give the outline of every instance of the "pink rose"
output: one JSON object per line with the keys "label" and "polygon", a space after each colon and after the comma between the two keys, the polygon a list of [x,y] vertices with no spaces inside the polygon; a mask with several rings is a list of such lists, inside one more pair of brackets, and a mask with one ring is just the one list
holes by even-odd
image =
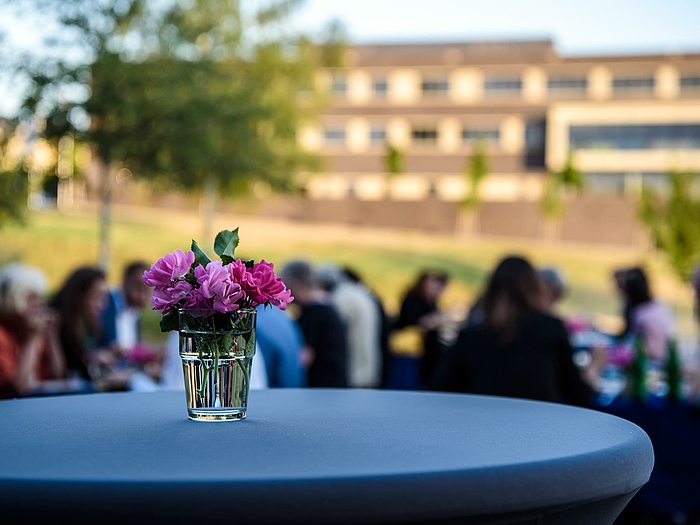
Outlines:
{"label": "pink rose", "polygon": [[161,287],[168,285],[173,282],[184,277],[189,271],[195,259],[194,252],[188,251],[186,255],[182,250],[177,249],[172,253],[166,255],[159,259],[151,266],[150,270],[145,271],[143,275],[143,280],[148,286]]}
{"label": "pink rose", "polygon": [[255,306],[262,304],[271,304],[283,310],[284,310],[293,299],[290,292],[283,283],[281,278],[277,277],[274,272],[274,265],[263,260],[255,264],[251,270],[248,270],[254,284],[246,290]]}
{"label": "pink rose", "polygon": [[178,281],[171,285],[169,284],[165,286],[156,286],[153,291],[151,299],[153,306],[153,310],[162,310],[166,312],[175,307],[182,301],[188,298],[189,295],[192,291],[192,287],[187,281]]}
{"label": "pink rose", "polygon": [[203,316],[208,316],[214,314],[216,311],[213,304],[214,302],[212,298],[205,297],[200,290],[195,288],[191,291],[182,307],[186,310],[191,312],[197,310]]}
{"label": "pink rose", "polygon": [[244,300],[246,295],[241,286],[234,278],[234,268],[229,269],[229,265],[224,267],[221,261],[214,261],[207,264],[206,268],[198,267],[195,270],[195,277],[200,286],[199,290],[202,296],[208,299],[213,299],[213,309],[222,313],[234,312],[240,308],[240,303]]}
{"label": "pink rose", "polygon": [[196,266],[194,273],[195,278],[199,284],[201,293],[205,298],[212,298],[216,295],[222,292],[226,281],[230,279],[228,271],[224,268],[221,261],[213,261],[207,264],[206,268],[201,266]]}

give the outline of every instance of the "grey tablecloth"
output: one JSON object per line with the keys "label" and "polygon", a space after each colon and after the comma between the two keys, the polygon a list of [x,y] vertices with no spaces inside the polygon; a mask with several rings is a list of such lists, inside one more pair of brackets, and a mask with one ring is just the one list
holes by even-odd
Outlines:
{"label": "grey tablecloth", "polygon": [[504,519],[514,523],[584,523],[609,523],[634,493],[648,480],[653,464],[653,451],[646,434],[632,423],[601,413],[559,405],[489,397],[407,392],[313,389],[252,391],[247,419],[239,422],[203,423],[186,420],[184,393],[104,394],[0,402],[0,516],[7,519],[62,520],[73,523],[138,522],[148,523],[203,522],[247,522],[352,523],[463,519],[470,523]]}

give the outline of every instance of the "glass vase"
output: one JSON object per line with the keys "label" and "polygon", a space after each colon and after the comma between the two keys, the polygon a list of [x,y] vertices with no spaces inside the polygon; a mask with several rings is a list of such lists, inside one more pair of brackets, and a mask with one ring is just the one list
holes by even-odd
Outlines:
{"label": "glass vase", "polygon": [[179,310],[179,350],[183,365],[188,417],[197,421],[218,421],[239,420],[246,417],[252,363],[255,352],[256,329],[256,311],[252,309],[243,309],[233,313],[225,314],[193,310]]}

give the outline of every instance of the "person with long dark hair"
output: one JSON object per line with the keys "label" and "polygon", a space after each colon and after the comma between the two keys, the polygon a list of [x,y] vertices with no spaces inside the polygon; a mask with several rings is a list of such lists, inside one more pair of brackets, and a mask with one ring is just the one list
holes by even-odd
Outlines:
{"label": "person with long dark hair", "polygon": [[646,353],[653,359],[660,361],[665,361],[667,356],[667,341],[675,336],[675,319],[669,307],[664,303],[655,299],[652,295],[646,273],[640,268],[632,268],[627,272],[625,282],[625,293],[628,306],[629,305],[631,321],[631,333],[643,339]]}
{"label": "person with long dark hair", "polygon": [[541,281],[530,263],[525,258],[512,256],[502,260],[491,276],[482,299],[483,321],[461,331],[456,345],[447,354],[434,385],[441,390],[523,398],[585,406],[589,404],[592,391],[582,378],[572,359],[573,353],[566,330],[561,320],[546,313]]}
{"label": "person with long dark hair", "polygon": [[88,267],[83,267],[74,271],[68,278],[50,302],[50,306],[58,313],[60,321],[59,330],[59,335],[69,373],[85,379],[90,379],[89,366],[99,360],[107,351],[99,353],[98,343],[102,335],[102,330],[100,318],[106,302],[108,291],[104,272],[98,268]]}
{"label": "person with long dark hair", "polygon": [[421,273],[414,284],[406,294],[401,306],[399,317],[394,327],[396,331],[404,330],[409,327],[417,328],[422,336],[421,347],[415,350],[422,354],[420,365],[420,384],[425,388],[430,387],[436,368],[444,349],[439,339],[439,330],[446,320],[444,313],[440,311],[437,304],[449,281],[448,275],[444,272],[433,270],[426,270]]}

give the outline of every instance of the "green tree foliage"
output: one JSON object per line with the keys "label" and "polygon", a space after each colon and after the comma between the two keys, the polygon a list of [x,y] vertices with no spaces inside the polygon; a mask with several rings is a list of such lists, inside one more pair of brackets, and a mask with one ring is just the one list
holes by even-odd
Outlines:
{"label": "green tree foliage", "polygon": [[576,168],[571,155],[569,155],[565,165],[561,170],[549,173],[546,183],[541,203],[541,210],[544,217],[551,219],[558,219],[565,213],[565,195],[569,192],[582,192],[585,188],[585,181],[583,173]]}
{"label": "green tree foliage", "polygon": [[22,222],[25,214],[28,195],[28,173],[22,159],[16,158],[8,151],[10,139],[16,130],[14,124],[0,119],[0,228],[10,222]]}
{"label": "green tree foliage", "polygon": [[473,152],[471,156],[465,164],[464,174],[468,184],[468,191],[467,195],[462,203],[465,208],[476,208],[480,205],[479,187],[488,174],[490,169],[485,143],[481,139],[475,143]]}
{"label": "green tree foliage", "polygon": [[168,185],[201,191],[207,180],[214,179],[219,189],[240,188],[241,180],[264,179],[280,189],[289,186],[296,171],[314,167],[315,160],[299,149],[295,135],[301,119],[314,117],[315,104],[298,104],[296,95],[302,86],[313,85],[314,69],[324,61],[324,50],[303,36],[285,34],[284,21],[300,2],[293,0],[267,2],[256,12],[245,11],[238,0],[193,0],[188,2],[171,0],[72,0],[34,0],[38,7],[56,14],[66,30],[62,44],[88,59],[82,64],[70,66],[60,62],[32,70],[32,87],[25,108],[47,118],[46,133],[66,133],[71,127],[84,137],[106,163],[118,163],[130,168],[135,175]]}
{"label": "green tree foliage", "polygon": [[674,172],[669,174],[670,186],[670,191],[666,197],[660,195],[649,190],[643,191],[640,209],[640,217],[649,230],[657,247],[666,254],[672,267],[680,279],[687,281],[690,277],[694,267],[700,259],[700,199],[693,195],[691,185],[694,175],[689,173]]}
{"label": "green tree foliage", "polygon": [[386,153],[384,157],[385,171],[391,176],[399,174],[404,171],[404,156],[402,150],[387,142],[386,149]]}

